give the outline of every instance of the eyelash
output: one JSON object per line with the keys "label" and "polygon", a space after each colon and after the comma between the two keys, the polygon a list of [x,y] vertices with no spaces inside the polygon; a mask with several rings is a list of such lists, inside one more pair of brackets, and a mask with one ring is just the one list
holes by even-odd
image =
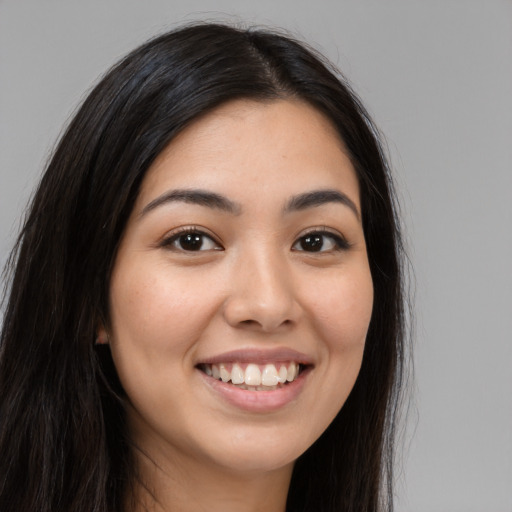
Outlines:
{"label": "eyelash", "polygon": [[[202,230],[194,226],[189,226],[187,227],[179,228],[178,230],[172,233],[162,241],[161,246],[167,248],[185,252],[201,252],[201,248],[204,242],[205,237],[206,238],[212,241],[218,248],[209,250],[224,250],[221,246],[213,237]],[[199,250],[188,250],[181,247],[176,246],[180,239],[187,235],[196,235],[196,237],[201,237],[201,244]]]}
{"label": "eyelash", "polygon": [[[347,240],[341,235],[322,228],[323,229],[313,229],[306,233],[301,235],[293,245],[292,249],[302,252],[318,253],[333,252],[348,250],[351,246]],[[327,251],[316,250],[311,251],[307,251],[303,249],[295,249],[296,246],[307,239],[313,237],[322,237],[322,247],[325,243],[325,239],[331,239],[333,242],[333,247]]]}
{"label": "eyelash", "polygon": [[[351,246],[347,240],[342,236],[322,228],[323,229],[315,229],[303,234],[296,240],[292,246],[292,250],[300,252],[313,253],[327,253],[348,250]],[[222,246],[210,235],[205,232],[201,229],[194,226],[181,228],[174,232],[162,241],[161,246],[173,250],[182,251],[187,253],[196,252],[205,252],[202,248],[205,238],[210,240],[216,247],[205,250],[224,250]],[[195,235],[195,240],[190,239],[191,243],[199,243],[199,248],[196,250],[183,248],[178,246],[180,239],[187,235]],[[322,238],[319,250],[313,250],[309,251],[305,250],[303,244],[307,239],[313,237]],[[333,247],[326,251],[321,251],[327,239],[332,240]],[[312,242],[318,244],[318,240]],[[300,243],[301,249],[297,248]]]}

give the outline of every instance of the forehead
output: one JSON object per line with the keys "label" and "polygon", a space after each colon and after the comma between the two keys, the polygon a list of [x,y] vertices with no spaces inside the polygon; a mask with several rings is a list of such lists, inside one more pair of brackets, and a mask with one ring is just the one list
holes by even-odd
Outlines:
{"label": "forehead", "polygon": [[173,188],[207,188],[241,199],[278,192],[291,195],[301,193],[306,189],[342,188],[359,207],[359,188],[356,174],[342,140],[330,120],[309,104],[293,100],[279,100],[268,102],[259,102],[247,100],[236,100],[223,105],[196,120],[174,138],[150,167],[143,182],[139,199],[139,206],[153,199],[156,195]]}

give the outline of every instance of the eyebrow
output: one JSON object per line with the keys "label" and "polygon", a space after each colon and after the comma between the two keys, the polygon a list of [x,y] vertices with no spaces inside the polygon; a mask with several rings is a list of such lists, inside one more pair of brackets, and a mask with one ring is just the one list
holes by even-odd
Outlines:
{"label": "eyebrow", "polygon": [[360,220],[360,214],[356,205],[346,194],[334,189],[327,189],[308,192],[292,197],[287,204],[284,210],[286,213],[295,211],[299,211],[314,207],[320,206],[329,203],[340,203],[352,210],[358,220]]}
{"label": "eyebrow", "polygon": [[241,209],[238,204],[216,193],[197,189],[178,189],[169,191],[158,197],[145,206],[140,215],[140,217],[162,205],[174,202],[183,202],[193,204],[223,211],[236,215],[240,213]]}
{"label": "eyebrow", "polygon": [[[223,211],[235,215],[239,215],[242,209],[241,205],[219,194],[212,192],[199,189],[175,189],[167,192],[158,197],[145,206],[139,216],[142,217],[151,211],[163,205],[175,202],[183,202]],[[283,209],[284,213],[289,213],[300,211],[330,203],[339,203],[348,207],[355,215],[358,220],[360,220],[360,215],[357,207],[353,201],[345,194],[335,189],[323,189],[304,193],[292,197]]]}

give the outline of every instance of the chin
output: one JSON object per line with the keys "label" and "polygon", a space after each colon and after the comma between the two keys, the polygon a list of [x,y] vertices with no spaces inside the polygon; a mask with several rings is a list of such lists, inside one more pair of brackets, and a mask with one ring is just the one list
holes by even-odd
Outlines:
{"label": "chin", "polygon": [[248,431],[238,431],[227,436],[230,445],[226,445],[226,438],[220,443],[213,443],[218,449],[210,453],[212,461],[222,467],[242,473],[248,473],[269,472],[292,466],[296,460],[315,441],[308,439],[295,439],[288,430],[283,430],[277,435],[269,429],[259,429],[253,428]]}
{"label": "chin", "polygon": [[284,453],[268,451],[264,454],[261,449],[249,450],[230,454],[226,453],[221,459],[216,458],[216,464],[229,471],[233,471],[240,475],[245,474],[250,475],[273,472],[288,467],[292,467],[298,456],[294,456],[290,453]]}

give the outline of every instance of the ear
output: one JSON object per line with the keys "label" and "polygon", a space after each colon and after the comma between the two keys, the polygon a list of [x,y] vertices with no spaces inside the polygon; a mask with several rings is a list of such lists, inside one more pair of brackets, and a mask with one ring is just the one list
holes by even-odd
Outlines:
{"label": "ear", "polygon": [[101,325],[100,325],[97,331],[96,340],[95,339],[95,344],[100,345],[104,345],[109,343],[109,337],[107,332],[105,328]]}

